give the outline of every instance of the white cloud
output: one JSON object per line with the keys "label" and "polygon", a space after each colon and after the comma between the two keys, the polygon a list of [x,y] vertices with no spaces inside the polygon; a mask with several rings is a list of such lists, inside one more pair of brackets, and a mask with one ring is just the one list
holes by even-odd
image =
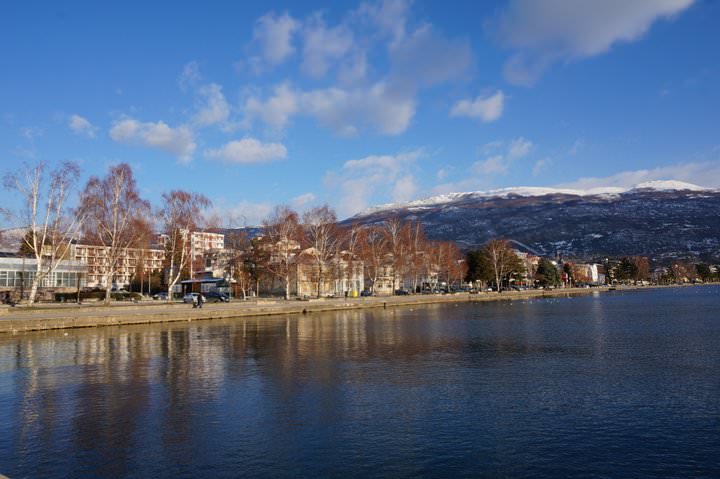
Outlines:
{"label": "white cloud", "polygon": [[193,119],[194,123],[201,126],[207,126],[226,123],[230,114],[230,107],[225,98],[220,85],[212,83],[203,86],[198,89],[198,98],[196,102],[196,106],[197,112]]}
{"label": "white cloud", "polygon": [[344,169],[362,173],[372,172],[385,172],[391,177],[395,177],[399,172],[409,164],[413,163],[424,154],[421,150],[415,150],[410,152],[393,155],[371,155],[358,160],[349,160],[344,163],[343,167]]}
{"label": "white cloud", "polygon": [[550,166],[551,162],[552,161],[548,158],[544,158],[537,161],[535,163],[533,167],[532,172],[533,176],[538,176]]}
{"label": "white cloud", "polygon": [[481,153],[485,155],[488,155],[495,152],[500,150],[503,146],[503,142],[498,140],[494,140],[496,141],[491,141],[484,144],[480,149]]}
{"label": "white cloud", "polygon": [[71,115],[69,119],[68,127],[76,134],[88,137],[89,138],[95,138],[98,128],[92,125],[90,121],[83,117],[78,115]]}
{"label": "white cloud", "polygon": [[243,164],[263,163],[286,158],[287,156],[287,150],[284,145],[277,143],[263,143],[253,138],[246,138],[230,142],[217,149],[213,149],[205,151],[205,156],[210,159],[222,161],[226,163]]}
{"label": "white cloud", "polygon": [[599,2],[595,0],[547,0],[540,2],[533,0],[511,0],[507,7],[490,26],[501,43],[515,52],[505,65],[504,72],[506,79],[513,84],[526,85],[533,84],[546,68],[559,61],[570,61],[605,53],[618,43],[631,42],[640,39],[658,19],[669,18],[688,8],[694,0],[663,0],[641,1],[609,0]]}
{"label": "white cloud", "polygon": [[557,187],[585,189],[610,186],[628,188],[640,183],[657,180],[678,180],[712,188],[720,188],[720,161],[691,162],[659,167],[650,169],[633,170],[621,172],[607,177],[584,177],[572,182],[564,183]]}
{"label": "white cloud", "polygon": [[311,116],[316,118],[323,124],[333,129],[342,135],[351,136],[357,134],[362,128],[371,128],[382,134],[392,135],[400,134],[407,129],[415,111],[415,101],[413,93],[403,88],[399,85],[391,85],[384,82],[379,82],[367,88],[346,89],[332,88],[310,91],[302,95],[302,110]]}
{"label": "white cloud", "polygon": [[286,12],[281,15],[276,15],[273,11],[259,18],[255,24],[253,34],[253,40],[259,47],[262,56],[259,60],[268,65],[275,66],[281,63],[294,53],[293,38],[294,33],[299,29],[300,23],[294,19]]}
{"label": "white cloud", "polygon": [[407,18],[411,3],[411,0],[382,0],[377,2],[366,2],[360,5],[356,13],[359,17],[376,28],[384,35],[390,36],[392,43],[391,45],[405,38]]}
{"label": "white cloud", "polygon": [[272,96],[265,101],[251,96],[245,103],[244,109],[245,113],[244,126],[249,127],[255,119],[259,119],[272,128],[279,129],[285,128],[292,117],[299,114],[317,119],[320,123],[344,136],[354,136],[364,129],[372,129],[382,134],[391,135],[400,134],[406,130],[415,112],[415,101],[412,93],[400,87],[380,82],[368,87],[316,89],[304,92],[293,89],[288,83],[276,86]]}
{"label": "white cloud", "polygon": [[324,77],[330,67],[331,63],[343,58],[353,45],[353,33],[342,24],[332,28],[328,28],[320,14],[316,14],[306,22],[302,33],[303,39],[303,60],[301,66],[302,71],[312,77],[318,79]]}
{"label": "white cloud", "polygon": [[[257,119],[275,130],[283,130],[295,115],[301,115],[313,118],[343,136],[353,136],[368,130],[387,135],[397,135],[407,130],[415,113],[418,89],[465,77],[472,63],[472,51],[468,39],[445,38],[432,24],[423,23],[410,29],[407,24],[411,0],[382,0],[363,3],[339,22],[332,24],[319,11],[300,21],[289,16],[270,13],[258,19],[255,26],[254,42],[263,55],[248,61],[250,65],[261,69],[266,65],[278,65],[294,53],[298,39],[302,44],[300,70],[315,80],[335,74],[335,82],[320,88],[294,88],[288,83],[276,86],[269,95],[252,94],[244,100],[242,126],[250,128]],[[386,49],[387,59],[383,64],[369,65],[369,58],[373,58],[378,47]],[[487,113],[486,118],[500,116],[503,99],[501,95],[493,99],[497,112]]]}
{"label": "white cloud", "polygon": [[311,204],[316,201],[316,196],[312,193],[309,192],[295,197],[291,199],[290,204],[293,209],[298,210],[302,210],[306,208]]}
{"label": "white cloud", "polygon": [[126,117],[115,122],[110,131],[111,138],[118,143],[154,148],[161,150],[178,157],[180,161],[186,163],[190,161],[196,148],[192,131],[188,126],[173,128],[161,121],[155,122],[142,122]]}
{"label": "white cloud", "polygon": [[191,61],[184,66],[178,79],[178,83],[182,91],[185,91],[191,87],[197,84],[201,78],[199,70],[199,64],[195,61]]}
{"label": "white cloud", "polygon": [[21,133],[24,138],[30,142],[34,141],[38,137],[44,136],[44,129],[37,127],[26,127],[21,129]]}
{"label": "white cloud", "polygon": [[341,216],[350,216],[368,207],[371,201],[376,203],[382,201],[405,201],[411,199],[417,190],[416,184],[412,172],[414,163],[425,154],[421,149],[395,155],[373,155],[361,159],[346,161],[340,173],[330,172],[326,175],[325,182],[329,187],[337,189],[339,194],[338,211]]}
{"label": "white cloud", "polygon": [[474,162],[471,167],[471,173],[478,175],[503,175],[507,173],[509,168],[509,161],[502,155],[496,155],[483,160]]}
{"label": "white cloud", "polygon": [[278,130],[285,128],[291,117],[299,111],[298,99],[299,95],[289,84],[285,83],[275,87],[273,94],[268,100],[264,102],[255,97],[251,97],[247,99],[244,107],[245,114],[244,123],[248,128],[255,118],[259,118],[266,124],[272,128]]}
{"label": "white cloud", "polygon": [[458,102],[451,108],[450,116],[455,117],[466,117],[478,119],[482,122],[486,123],[494,121],[500,118],[503,112],[505,95],[499,90],[495,93],[486,97],[479,96],[472,100],[465,99]]}
{"label": "white cloud", "polygon": [[416,193],[417,189],[413,175],[405,175],[396,181],[393,187],[393,201],[400,202],[411,200]]}
{"label": "white cloud", "polygon": [[[228,218],[233,218],[238,225],[247,226],[258,226],[262,224],[263,220],[268,217],[275,207],[275,204],[268,202],[258,202],[242,201],[227,208],[216,208],[215,212],[218,216]],[[223,211],[216,211],[221,209]]]}
{"label": "white cloud", "polygon": [[[484,158],[473,163],[470,167],[466,177],[456,182],[450,182],[437,185],[433,189],[434,194],[443,194],[454,192],[474,190],[491,187],[495,178],[509,173],[510,169],[516,161],[527,156],[533,148],[533,142],[522,137],[517,137],[509,142],[497,141],[488,142],[478,149]],[[444,176],[437,175],[438,180],[442,181]],[[542,163],[542,160],[535,164]]]}
{"label": "white cloud", "polygon": [[533,146],[532,142],[522,137],[516,139],[511,141],[508,151],[507,155],[509,159],[517,159],[526,156],[529,152]]}
{"label": "white cloud", "polygon": [[367,76],[369,67],[368,66],[366,52],[358,51],[353,54],[345,58],[340,67],[338,74],[338,79],[341,84],[350,85],[363,81]]}
{"label": "white cloud", "polygon": [[460,78],[466,73],[472,62],[472,52],[468,40],[449,40],[438,34],[430,24],[424,24],[418,28],[409,36],[391,47],[390,54],[392,65],[392,75],[424,85],[429,86]]}

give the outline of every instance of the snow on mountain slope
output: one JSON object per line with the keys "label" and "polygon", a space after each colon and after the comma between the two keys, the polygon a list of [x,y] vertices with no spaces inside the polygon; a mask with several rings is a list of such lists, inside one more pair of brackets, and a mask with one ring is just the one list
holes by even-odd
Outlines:
{"label": "snow on mountain slope", "polygon": [[401,203],[391,203],[370,207],[358,213],[355,217],[361,217],[384,211],[399,209],[411,209],[442,205],[464,200],[502,198],[513,196],[526,197],[538,197],[552,195],[590,196],[612,196],[630,192],[651,190],[656,191],[713,191],[713,190],[690,183],[674,180],[657,180],[637,184],[629,188],[613,187],[598,187],[587,189],[559,188],[545,187],[510,187],[483,191],[452,193]]}
{"label": "snow on mountain slope", "polygon": [[641,183],[634,186],[629,190],[644,190],[667,191],[682,191],[686,190],[691,191],[708,191],[709,189],[690,183],[673,180],[655,180]]}

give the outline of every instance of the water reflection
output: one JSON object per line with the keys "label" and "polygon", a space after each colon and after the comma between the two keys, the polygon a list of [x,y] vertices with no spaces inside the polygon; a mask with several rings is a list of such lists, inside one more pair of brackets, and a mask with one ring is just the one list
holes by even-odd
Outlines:
{"label": "water reflection", "polygon": [[[288,476],[299,467],[305,475],[475,475],[479,470],[486,474],[523,475],[530,470],[569,476],[582,461],[603,465],[612,453],[592,449],[618,440],[620,432],[634,438],[624,459],[648,453],[639,437],[647,434],[664,451],[670,434],[683,434],[686,445],[677,450],[708,470],[703,460],[720,441],[708,428],[718,425],[720,385],[714,372],[720,361],[713,339],[720,339],[718,324],[710,320],[718,305],[717,295],[709,294],[689,309],[674,305],[675,311],[692,313],[680,329],[657,321],[664,313],[637,309],[648,297],[624,295],[479,304],[443,305],[381,311],[350,311],[331,314],[48,332],[0,338],[0,418],[0,471],[12,477],[180,477],[198,474],[234,478],[240,469],[252,476]],[[639,462],[633,472],[641,471],[651,463]],[[628,411],[641,411],[642,423]],[[660,307],[671,309],[672,298]]]}

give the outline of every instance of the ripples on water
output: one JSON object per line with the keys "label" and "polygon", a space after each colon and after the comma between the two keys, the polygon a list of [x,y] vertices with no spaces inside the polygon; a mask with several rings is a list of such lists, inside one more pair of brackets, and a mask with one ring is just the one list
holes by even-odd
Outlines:
{"label": "ripples on water", "polygon": [[478,477],[720,477],[720,287],[697,287],[541,300],[437,306],[292,317],[81,330],[0,337],[0,471],[13,479],[43,477]]}

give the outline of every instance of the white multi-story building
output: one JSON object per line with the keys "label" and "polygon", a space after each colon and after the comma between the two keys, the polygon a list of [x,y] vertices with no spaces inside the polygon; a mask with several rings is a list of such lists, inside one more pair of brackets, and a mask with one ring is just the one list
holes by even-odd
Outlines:
{"label": "white multi-story building", "polygon": [[224,249],[224,234],[207,232],[196,232],[191,232],[191,257],[194,259],[203,255],[208,252],[212,252],[219,251]]}
{"label": "white multi-story building", "polygon": [[140,268],[145,274],[162,270],[165,251],[161,249],[126,248],[121,253],[111,285],[105,284],[109,268],[108,252],[109,248],[104,246],[76,244],[71,250],[71,255],[75,260],[85,264],[87,268],[86,277],[86,285],[90,287],[101,287],[106,288],[110,286],[123,287],[128,285],[135,274]]}

